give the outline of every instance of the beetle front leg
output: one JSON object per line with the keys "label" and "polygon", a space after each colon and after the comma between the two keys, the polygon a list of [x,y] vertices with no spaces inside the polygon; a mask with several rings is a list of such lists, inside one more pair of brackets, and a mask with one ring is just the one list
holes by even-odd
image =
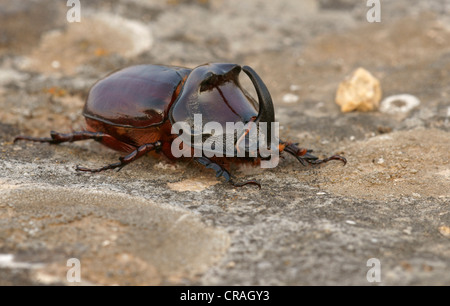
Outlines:
{"label": "beetle front leg", "polygon": [[347,161],[345,157],[338,155],[334,155],[323,159],[309,160],[307,162],[314,165],[325,163],[332,160],[338,160],[342,162],[343,162],[344,165],[346,165]]}
{"label": "beetle front leg", "polygon": [[257,185],[261,190],[261,185],[256,181],[252,180],[240,183],[236,183],[232,180],[231,175],[228,171],[218,164],[205,157],[199,157],[195,159],[195,160],[206,167],[207,168],[213,169],[216,173],[216,177],[220,177],[220,176],[224,177],[226,181],[230,183],[235,187],[242,187],[248,184],[250,184]]}
{"label": "beetle front leg", "polygon": [[118,162],[111,164],[105,166],[97,169],[92,169],[84,167],[76,166],[76,171],[95,172],[99,172],[111,169],[119,168],[118,171],[126,165],[132,162],[149,152],[160,149],[162,145],[160,141],[156,142],[142,145],[132,152],[124,157],[120,157]]}
{"label": "beetle front leg", "polygon": [[297,160],[301,162],[303,164],[302,165],[306,166],[306,163],[316,165],[320,164],[325,163],[332,160],[338,160],[342,161],[345,165],[347,162],[346,158],[339,155],[334,155],[323,159],[319,159],[315,156],[311,154],[312,150],[309,150],[302,148],[297,147],[297,144],[289,143],[283,143],[285,146],[284,151],[285,151],[297,158]]}

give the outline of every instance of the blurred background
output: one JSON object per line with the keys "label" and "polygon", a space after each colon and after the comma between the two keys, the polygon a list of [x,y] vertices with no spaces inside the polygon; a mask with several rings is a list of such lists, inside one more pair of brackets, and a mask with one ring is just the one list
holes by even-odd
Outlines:
{"label": "blurred background", "polygon": [[[0,253],[15,254],[16,261],[45,263],[45,269],[22,270],[3,264],[0,284],[65,283],[65,258],[84,257],[86,282],[97,284],[367,284],[365,260],[378,256],[388,272],[383,279],[386,284],[450,284],[448,238],[450,234],[449,194],[450,126],[450,1],[382,0],[379,12],[372,11],[366,0],[248,0],[132,0],[80,1],[80,22],[68,22],[78,14],[64,1],[44,0],[22,1],[0,0],[0,193]],[[47,136],[50,130],[66,132],[83,128],[82,108],[89,89],[96,80],[119,68],[136,64],[161,64],[194,67],[207,62],[228,62],[252,66],[264,80],[273,97],[282,137],[313,149],[320,156],[342,153],[350,162],[345,168],[335,164],[316,170],[302,170],[296,161],[288,158],[277,168],[267,172],[243,167],[236,170],[240,179],[255,178],[264,183],[261,192],[252,189],[232,190],[208,172],[188,165],[170,165],[146,157],[118,173],[110,172],[99,175],[74,175],[75,164],[102,165],[119,157],[116,153],[90,142],[56,147],[36,144],[11,143],[15,135]],[[344,111],[336,102],[339,87],[351,105],[353,95],[361,97],[370,109],[351,108]],[[182,212],[196,217],[176,230],[172,225]],[[162,203],[165,209],[156,207],[153,216],[142,212],[145,203]],[[158,209],[167,223],[157,221]],[[157,244],[169,236],[173,237],[170,243]],[[358,68],[368,73],[352,75]],[[370,16],[380,17],[379,22],[371,22]],[[167,205],[180,210],[166,212]],[[392,96],[391,103],[383,104],[383,100]],[[136,203],[128,209],[121,204]]]}
{"label": "blurred background", "polygon": [[[384,96],[402,93],[417,95],[427,103],[425,118],[439,116],[440,120],[408,122],[413,125],[439,125],[447,114],[446,89],[447,83],[449,37],[448,28],[448,1],[384,1],[380,7],[380,22],[368,23],[367,16],[371,8],[366,1],[341,0],[337,1],[318,0],[266,2],[254,0],[245,2],[216,0],[164,1],[139,0],[121,1],[80,1],[80,22],[69,23],[66,15],[75,16],[65,1],[49,1],[41,0],[22,2],[2,0],[0,4],[1,23],[0,50],[1,67],[0,75],[3,110],[0,118],[3,123],[18,124],[19,128],[36,134],[56,125],[48,120],[65,120],[56,124],[62,126],[74,125],[80,117],[77,111],[83,104],[85,95],[93,82],[113,70],[133,64],[148,63],[194,67],[207,62],[232,62],[252,66],[268,84],[276,103],[279,121],[289,120],[282,115],[288,112],[310,125],[302,113],[311,112],[317,117],[339,110],[333,102],[338,84],[356,68],[363,67],[380,79]],[[48,95],[62,96],[71,101],[53,107],[59,107],[63,118],[52,118],[54,111],[46,102]],[[350,131],[357,138],[364,137],[364,127]],[[364,125],[371,124],[373,113],[360,123]],[[383,117],[375,123],[383,125]],[[306,128],[299,122],[299,129]]]}

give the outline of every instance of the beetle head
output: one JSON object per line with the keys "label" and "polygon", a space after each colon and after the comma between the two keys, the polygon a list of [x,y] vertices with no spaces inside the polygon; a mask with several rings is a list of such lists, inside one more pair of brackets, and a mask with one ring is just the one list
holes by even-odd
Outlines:
{"label": "beetle head", "polygon": [[[217,63],[199,66],[192,70],[184,84],[182,90],[173,104],[169,112],[169,117],[173,125],[176,122],[186,122],[191,128],[189,135],[193,136],[201,132],[194,128],[194,115],[201,114],[203,125],[208,122],[216,122],[220,123],[225,131],[227,122],[237,123],[241,122],[245,124],[251,121],[256,123],[267,122],[266,143],[270,147],[271,123],[275,121],[273,105],[269,91],[261,79],[252,68],[245,66],[242,69],[240,65],[230,64],[221,64]],[[240,85],[239,79],[239,75],[242,70],[247,74],[255,87],[259,103]],[[235,135],[235,143],[240,139],[242,135]],[[215,134],[215,137],[225,137],[225,134],[219,135]],[[203,133],[202,138],[211,136]]]}
{"label": "beetle head", "polygon": [[241,70],[240,66],[233,64],[217,64],[213,65],[208,65],[200,66],[193,70],[192,75],[193,80],[200,81],[198,89],[199,89],[200,93],[210,91],[227,82],[233,82],[238,85],[238,76]]}

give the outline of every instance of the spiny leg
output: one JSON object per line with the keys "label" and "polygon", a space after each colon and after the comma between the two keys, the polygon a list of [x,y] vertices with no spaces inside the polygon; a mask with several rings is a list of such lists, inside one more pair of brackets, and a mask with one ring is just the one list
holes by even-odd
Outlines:
{"label": "spiny leg", "polygon": [[66,142],[72,142],[91,139],[101,143],[106,146],[118,151],[127,152],[132,152],[137,148],[131,144],[126,143],[119,140],[108,134],[101,132],[79,131],[74,132],[65,134],[53,131],[50,132],[51,137],[41,137],[19,136],[14,139],[14,142],[21,140],[31,141],[44,143],[46,142],[52,144],[58,144]]}
{"label": "spiny leg", "polygon": [[216,173],[216,177],[220,177],[220,176],[224,177],[226,181],[230,183],[235,187],[242,187],[249,184],[257,185],[261,190],[261,185],[256,181],[252,180],[240,183],[236,183],[232,180],[231,175],[228,171],[216,163],[205,157],[199,157],[195,160],[207,168],[213,169]]}
{"label": "spiny leg", "polygon": [[345,166],[347,162],[347,161],[345,157],[338,155],[334,155],[323,159],[311,160],[308,161],[308,163],[315,165],[325,163],[332,160],[337,160],[342,161]]}
{"label": "spiny leg", "polygon": [[37,137],[23,136],[19,136],[14,139],[14,143],[20,140],[23,140],[37,142],[46,142],[52,144],[57,144],[65,142],[71,142],[83,140],[92,139],[97,141],[101,141],[105,137],[111,137],[104,133],[100,132],[78,131],[70,133],[65,133],[67,134],[51,131],[50,134],[51,137]]}
{"label": "spiny leg", "polygon": [[302,165],[306,166],[306,162],[307,163],[315,165],[321,164],[333,160],[338,160],[342,161],[345,165],[347,162],[346,158],[338,155],[334,155],[323,159],[319,159],[315,156],[311,154],[312,150],[309,150],[302,148],[297,147],[297,144],[289,143],[283,143],[287,146],[285,146],[284,151],[288,152],[289,153],[295,157],[302,163]]}
{"label": "spiny leg", "polygon": [[75,170],[95,173],[93,172],[99,172],[111,169],[119,168],[118,171],[126,165],[132,162],[141,157],[147,153],[151,151],[160,149],[162,145],[161,141],[157,141],[157,142],[145,144],[139,147],[135,150],[129,154],[124,157],[120,157],[118,162],[101,167],[102,168],[93,169],[77,166]]}

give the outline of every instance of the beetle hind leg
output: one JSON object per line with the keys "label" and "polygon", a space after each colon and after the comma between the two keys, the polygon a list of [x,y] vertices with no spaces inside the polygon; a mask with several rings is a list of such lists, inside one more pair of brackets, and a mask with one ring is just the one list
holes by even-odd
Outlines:
{"label": "beetle hind leg", "polygon": [[20,140],[30,141],[37,142],[53,144],[58,144],[66,142],[72,142],[86,140],[94,140],[101,143],[106,146],[114,150],[121,151],[126,153],[133,152],[137,148],[132,145],[119,140],[108,134],[101,132],[81,131],[77,131],[70,133],[62,133],[51,131],[50,133],[50,137],[42,137],[20,136],[15,137],[14,143]]}
{"label": "beetle hind leg", "polygon": [[52,144],[57,144],[65,142],[71,142],[83,140],[92,139],[97,141],[101,141],[104,136],[110,136],[101,132],[79,131],[74,132],[70,133],[62,133],[51,131],[50,134],[51,137],[40,137],[22,136],[18,136],[14,138],[14,143],[20,140],[23,140],[37,142],[46,142]]}
{"label": "beetle hind leg", "polygon": [[230,183],[235,187],[242,187],[249,184],[256,185],[261,189],[261,186],[257,181],[253,180],[248,181],[240,183],[237,183],[232,180],[232,176],[231,175],[228,171],[218,164],[205,157],[199,157],[195,160],[199,163],[203,165],[207,168],[213,169],[216,173],[216,177],[220,177],[220,176],[224,177],[226,181]]}
{"label": "beetle hind leg", "polygon": [[297,158],[298,161],[302,163],[303,166],[306,166],[307,164],[316,165],[322,164],[332,160],[337,160],[342,161],[345,166],[347,162],[346,158],[339,155],[334,155],[323,159],[319,159],[319,158],[311,154],[313,150],[309,150],[302,148],[297,147],[297,144],[287,143],[285,143],[285,146],[284,151],[285,151],[290,154]]}

